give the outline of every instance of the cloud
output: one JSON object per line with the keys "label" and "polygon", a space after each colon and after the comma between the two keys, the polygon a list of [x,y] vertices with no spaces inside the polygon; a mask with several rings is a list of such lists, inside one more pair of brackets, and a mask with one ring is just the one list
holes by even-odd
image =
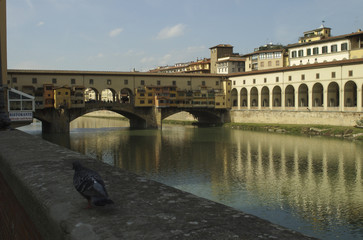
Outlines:
{"label": "cloud", "polygon": [[154,62],[155,61],[154,57],[146,57],[142,58],[140,62],[143,63],[147,63]]}
{"label": "cloud", "polygon": [[43,21],[39,21],[41,22],[38,22],[37,26],[39,27],[45,24]]}
{"label": "cloud", "polygon": [[186,25],[182,24],[178,24],[176,25],[171,27],[167,27],[161,30],[157,36],[156,39],[167,39],[177,37],[183,35],[186,27]]}
{"label": "cloud", "polygon": [[28,8],[34,9],[34,8],[33,4],[31,0],[25,0],[26,4],[30,7]]}
{"label": "cloud", "polygon": [[115,29],[111,31],[110,30],[109,36],[111,37],[115,37],[119,35],[123,30],[122,28],[117,28]]}

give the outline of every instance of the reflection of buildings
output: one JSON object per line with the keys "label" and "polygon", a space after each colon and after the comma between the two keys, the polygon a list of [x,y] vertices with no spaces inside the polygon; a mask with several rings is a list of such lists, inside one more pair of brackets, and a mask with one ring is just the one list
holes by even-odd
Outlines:
{"label": "reflection of buildings", "polygon": [[[287,206],[305,217],[309,216],[318,226],[322,226],[327,218],[337,218],[341,221],[349,222],[362,215],[363,211],[362,201],[363,197],[362,176],[363,152],[359,145],[332,140],[311,139],[307,142],[306,138],[276,135],[270,135],[254,133],[248,133],[244,134],[236,133],[230,140],[235,143],[234,156],[228,155],[224,162],[228,162],[223,171],[226,175],[222,179],[228,179],[226,189],[236,184],[241,184],[260,201],[271,206],[277,206],[282,207]],[[221,181],[213,183],[219,185]],[[232,198],[234,193],[230,193]]]}

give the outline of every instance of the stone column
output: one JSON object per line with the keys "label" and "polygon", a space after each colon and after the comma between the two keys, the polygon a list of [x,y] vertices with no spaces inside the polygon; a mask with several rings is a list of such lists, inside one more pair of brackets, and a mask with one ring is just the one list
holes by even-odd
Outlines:
{"label": "stone column", "polygon": [[324,88],[323,93],[323,105],[324,111],[327,111],[328,107],[328,86]]}
{"label": "stone column", "polygon": [[362,85],[358,85],[360,86],[357,86],[357,110],[358,112],[362,112],[362,91],[363,93]]}
{"label": "stone column", "polygon": [[240,110],[241,106],[241,93],[240,95],[241,91],[241,88],[239,92],[236,88],[237,92],[237,105],[238,103],[237,109]]}
{"label": "stone column", "polygon": [[251,95],[251,88],[249,91],[247,88],[247,109],[250,110],[251,108],[251,98],[250,93]]}
{"label": "stone column", "polygon": [[299,101],[300,103],[299,96],[299,89],[297,89],[299,88],[295,89],[295,99],[294,103],[295,107],[295,111],[298,111],[299,107]]}
{"label": "stone column", "polygon": [[311,111],[312,110],[313,104],[313,92],[312,88],[310,89],[308,89],[308,100],[307,98],[308,102],[308,107]]}

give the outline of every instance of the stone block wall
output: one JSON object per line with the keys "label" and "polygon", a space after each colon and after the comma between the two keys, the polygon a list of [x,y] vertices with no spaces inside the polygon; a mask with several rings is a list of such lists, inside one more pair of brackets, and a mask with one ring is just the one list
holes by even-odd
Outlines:
{"label": "stone block wall", "polygon": [[34,225],[16,198],[14,194],[4,179],[0,172],[0,239],[5,240],[38,240],[42,239],[39,233]]}

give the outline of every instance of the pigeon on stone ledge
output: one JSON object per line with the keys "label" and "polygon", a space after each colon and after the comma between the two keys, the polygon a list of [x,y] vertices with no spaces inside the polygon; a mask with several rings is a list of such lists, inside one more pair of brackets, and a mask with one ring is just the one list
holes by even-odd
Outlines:
{"label": "pigeon on stone ledge", "polygon": [[79,193],[88,200],[88,208],[92,208],[92,204],[96,206],[103,206],[107,204],[111,204],[115,203],[110,199],[109,200],[108,194],[106,190],[104,182],[98,173],[92,170],[82,166],[79,161],[73,161],[73,168],[75,171],[73,181],[74,186]]}

